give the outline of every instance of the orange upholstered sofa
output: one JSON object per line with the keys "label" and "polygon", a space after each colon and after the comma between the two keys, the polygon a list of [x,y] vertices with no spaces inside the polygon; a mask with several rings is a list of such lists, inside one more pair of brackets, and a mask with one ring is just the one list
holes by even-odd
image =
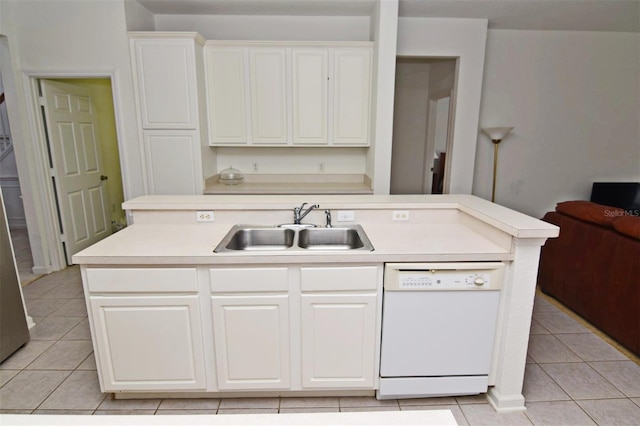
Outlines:
{"label": "orange upholstered sofa", "polygon": [[586,201],[569,201],[557,204],[556,211],[546,213],[543,220],[561,227],[559,238],[547,240],[542,249],[538,275],[538,285],[543,292],[555,298],[634,353],[640,356],[640,211],[605,206]]}

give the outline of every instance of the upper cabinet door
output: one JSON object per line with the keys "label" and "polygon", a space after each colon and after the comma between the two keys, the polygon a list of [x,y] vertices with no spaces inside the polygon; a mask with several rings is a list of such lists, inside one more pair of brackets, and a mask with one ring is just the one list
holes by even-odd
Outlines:
{"label": "upper cabinet door", "polygon": [[288,112],[287,91],[286,48],[265,48],[257,47],[249,49],[251,90],[251,100],[252,142],[259,144],[288,144]]}
{"label": "upper cabinet door", "polygon": [[143,129],[197,129],[198,117],[195,47],[193,39],[137,39],[132,39],[133,64],[137,83]]}
{"label": "upper cabinet door", "polygon": [[247,115],[247,100],[248,90],[245,90],[245,50],[241,47],[222,47],[206,46],[205,51],[205,67],[210,144],[240,144],[248,142]]}
{"label": "upper cabinet door", "polygon": [[334,77],[333,82],[334,86],[333,113],[333,143],[340,145],[369,145],[369,140],[371,89],[371,48],[334,48]]}
{"label": "upper cabinet door", "polygon": [[184,131],[176,130],[144,130],[143,135],[146,158],[147,183],[149,195],[197,195],[202,193],[202,174],[198,160],[199,134],[195,131],[188,130]]}
{"label": "upper cabinet door", "polygon": [[308,49],[292,49],[292,104],[293,144],[328,144],[327,108],[328,88],[328,48],[310,48]]}

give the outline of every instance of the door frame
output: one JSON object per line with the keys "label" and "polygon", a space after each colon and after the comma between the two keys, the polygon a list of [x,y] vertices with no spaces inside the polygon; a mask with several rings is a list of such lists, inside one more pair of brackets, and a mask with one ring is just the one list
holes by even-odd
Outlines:
{"label": "door frame", "polygon": [[[445,152],[450,154],[453,142],[451,133],[453,130],[453,105],[454,88],[435,92],[429,96],[428,104],[427,133],[427,138],[424,163],[425,165],[423,179],[423,193],[427,193],[431,194],[431,187],[433,180],[433,169],[429,170],[428,164],[432,159],[433,154],[435,151],[435,138],[436,110],[438,101],[445,98],[449,97],[449,108],[447,112],[447,128],[446,147]],[[448,183],[447,168],[450,163],[447,155],[445,159],[443,182],[443,194],[448,193]]]}
{"label": "door frame", "polygon": [[[445,160],[443,182],[443,194],[449,194],[450,190],[451,170],[453,166],[453,158],[454,134],[456,118],[456,107],[458,100],[458,87],[460,76],[460,56],[420,55],[406,55],[396,54],[396,65],[399,59],[411,59],[419,61],[431,62],[432,60],[449,61],[453,61],[455,65],[453,72],[453,86],[448,89],[441,89],[429,94],[427,102],[427,127],[425,137],[425,151],[423,161],[422,180],[421,182],[422,194],[431,193],[432,172],[427,171],[428,155],[429,147],[434,147],[434,136],[435,138],[433,118],[431,113],[433,105],[440,99],[446,97],[450,98],[448,114],[446,151],[447,155]],[[389,178],[391,183],[392,172],[390,164],[390,173]]]}
{"label": "door frame", "polygon": [[[115,129],[119,154],[124,195],[125,199],[129,199],[126,181],[126,151],[122,146],[123,135],[120,102],[116,95],[120,91],[116,70],[99,70],[80,72],[68,70],[52,71],[25,70],[20,73],[26,103],[26,122],[28,126],[28,136],[19,142],[25,145],[22,155],[16,157],[19,179],[30,183],[31,193],[23,191],[23,199],[28,198],[25,203],[25,215],[33,220],[27,220],[32,252],[40,251],[41,256],[33,256],[34,260],[38,258],[43,259],[44,265],[34,267],[34,273],[46,274],[64,269],[67,265],[60,234],[56,195],[51,184],[51,177],[48,154],[46,146],[45,124],[39,99],[40,95],[39,79],[61,79],[106,78],[110,79],[114,109]],[[39,235],[39,240],[31,237],[31,235]]]}

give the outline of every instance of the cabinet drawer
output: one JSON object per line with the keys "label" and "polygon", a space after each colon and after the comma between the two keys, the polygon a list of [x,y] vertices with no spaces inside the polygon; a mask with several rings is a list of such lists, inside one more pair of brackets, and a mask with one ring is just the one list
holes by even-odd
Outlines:
{"label": "cabinet drawer", "polygon": [[288,279],[288,268],[226,268],[222,269],[210,269],[211,292],[243,292],[247,291],[274,292],[285,292],[289,290]]}
{"label": "cabinet drawer", "polygon": [[351,291],[376,290],[378,283],[378,268],[375,266],[363,266],[359,267],[305,267],[301,268],[301,291]]}
{"label": "cabinet drawer", "polygon": [[119,269],[97,268],[87,268],[86,273],[88,289],[92,292],[152,292],[156,293],[163,292],[198,292],[196,268],[127,268]]}

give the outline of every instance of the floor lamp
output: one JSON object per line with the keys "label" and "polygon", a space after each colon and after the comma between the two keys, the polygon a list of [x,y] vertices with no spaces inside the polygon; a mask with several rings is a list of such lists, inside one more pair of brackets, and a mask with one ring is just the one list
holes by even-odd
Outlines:
{"label": "floor lamp", "polygon": [[493,173],[492,196],[491,201],[494,202],[495,200],[496,176],[497,172],[498,150],[498,146],[502,139],[507,136],[514,127],[494,127],[490,128],[482,128],[482,130],[491,140],[494,145],[494,154]]}

